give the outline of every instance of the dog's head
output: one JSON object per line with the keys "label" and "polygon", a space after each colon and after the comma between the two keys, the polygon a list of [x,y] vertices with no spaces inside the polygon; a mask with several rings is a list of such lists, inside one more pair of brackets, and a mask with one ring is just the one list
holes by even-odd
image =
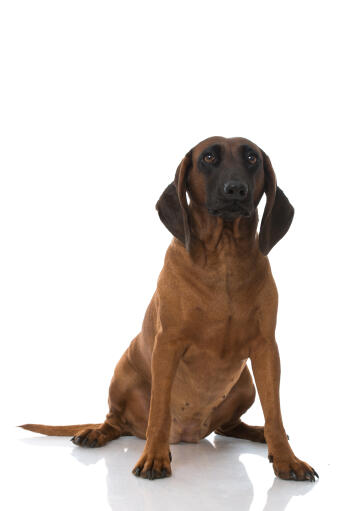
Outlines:
{"label": "dog's head", "polygon": [[240,217],[253,217],[261,198],[264,192],[267,198],[259,234],[259,248],[265,256],[273,247],[287,232],[293,219],[294,209],[283,192],[276,184],[276,177],[269,158],[261,149],[249,140],[242,138],[234,138],[212,137],[201,142],[186,154],[177,169],[174,181],[165,189],[156,205],[161,220],[169,231],[189,249],[191,238],[191,222],[186,193],[196,207],[205,208],[207,214],[222,218],[224,222],[231,222]]}

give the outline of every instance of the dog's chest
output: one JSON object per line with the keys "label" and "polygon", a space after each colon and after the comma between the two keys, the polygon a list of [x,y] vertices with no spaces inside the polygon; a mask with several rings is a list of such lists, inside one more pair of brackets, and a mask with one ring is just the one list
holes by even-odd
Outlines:
{"label": "dog's chest", "polygon": [[196,397],[202,404],[206,401],[210,403],[228,391],[236,382],[239,377],[249,355],[249,335],[252,330],[250,325],[234,320],[228,315],[224,320],[209,321],[198,327],[197,331],[193,332],[193,336],[179,364],[175,378],[177,391],[186,393]]}
{"label": "dog's chest", "polygon": [[198,383],[203,379],[206,389],[208,384],[214,387],[215,383],[219,383],[220,379],[224,382],[230,373],[238,372],[244,360],[248,358],[249,354],[249,343],[257,334],[257,321],[245,318],[237,320],[227,313],[224,319],[212,318],[202,315],[201,320],[197,322],[197,329],[193,331],[187,348],[181,360],[180,367],[188,380],[192,380]]}

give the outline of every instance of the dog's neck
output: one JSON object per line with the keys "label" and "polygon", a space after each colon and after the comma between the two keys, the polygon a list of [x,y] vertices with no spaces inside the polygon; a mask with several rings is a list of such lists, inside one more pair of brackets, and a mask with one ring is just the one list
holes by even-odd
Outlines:
{"label": "dog's neck", "polygon": [[205,207],[202,207],[191,201],[189,206],[191,223],[192,240],[191,243],[191,253],[194,259],[199,260],[210,258],[214,254],[221,254],[225,253],[230,256],[244,257],[248,257],[253,253],[258,250],[258,243],[256,235],[257,231],[258,217],[257,209],[249,218],[243,217],[238,218],[233,221],[225,221],[220,217],[210,215]]}

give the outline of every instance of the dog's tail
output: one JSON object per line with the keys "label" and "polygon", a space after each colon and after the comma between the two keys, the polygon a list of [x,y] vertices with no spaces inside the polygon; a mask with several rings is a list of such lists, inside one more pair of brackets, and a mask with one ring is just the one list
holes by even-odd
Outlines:
{"label": "dog's tail", "polygon": [[24,428],[23,429],[50,436],[72,436],[81,430],[86,428],[95,429],[102,425],[100,424],[84,424],[80,425],[58,426],[54,426],[35,424],[25,424],[18,427]]}

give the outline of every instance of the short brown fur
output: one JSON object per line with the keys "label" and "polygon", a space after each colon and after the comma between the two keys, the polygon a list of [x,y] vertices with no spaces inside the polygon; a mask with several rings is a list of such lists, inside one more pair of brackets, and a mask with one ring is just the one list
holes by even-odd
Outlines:
{"label": "short brown fur", "polygon": [[[289,228],[294,210],[283,193],[276,185],[276,179],[269,159],[256,145],[246,139],[214,137],[200,143],[187,154],[178,168],[174,182],[165,190],[157,205],[161,219],[175,236],[167,251],[155,293],[146,312],[141,332],[131,343],[116,366],[109,390],[109,412],[104,424],[57,427],[25,424],[26,429],[50,435],[74,435],[74,444],[96,447],[122,435],[133,435],[146,440],[144,451],[133,469],[133,474],[151,479],[169,476],[171,472],[169,445],[180,442],[198,442],[213,431],[218,434],[267,443],[270,460],[277,476],[285,479],[312,480],[317,475],[313,468],[296,457],[290,447],[282,421],[279,397],[280,364],[275,335],[277,308],[277,290],[266,255]],[[221,144],[229,164],[234,161],[239,147],[246,143],[262,155],[262,164],[254,175],[253,199],[254,209],[249,217],[239,217],[229,222],[208,213],[204,174],[198,168],[198,159],[203,150],[213,143]],[[265,418],[265,427],[248,426],[239,419],[254,402],[255,390],[246,362],[250,359]],[[257,206],[264,192],[268,196],[259,236],[257,232],[258,217]],[[190,198],[190,205],[186,199],[186,190]]]}

